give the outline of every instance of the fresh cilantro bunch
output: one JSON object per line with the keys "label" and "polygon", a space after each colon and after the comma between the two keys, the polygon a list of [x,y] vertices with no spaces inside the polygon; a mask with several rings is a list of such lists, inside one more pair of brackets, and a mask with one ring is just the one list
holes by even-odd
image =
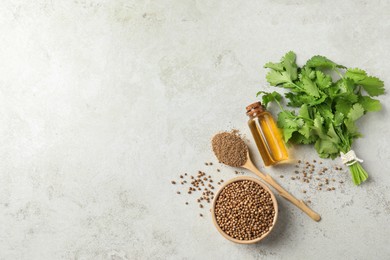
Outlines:
{"label": "fresh cilantro bunch", "polygon": [[[313,144],[320,157],[334,159],[342,153],[350,152],[353,141],[362,135],[358,132],[355,122],[367,112],[377,111],[381,109],[380,101],[371,97],[384,94],[384,83],[379,79],[369,75],[363,70],[356,68],[347,68],[334,62],[323,56],[314,56],[302,67],[297,66],[295,53],[290,51],[277,63],[268,62],[264,67],[271,69],[265,77],[270,85],[284,88],[289,91],[284,95],[288,101],[287,106],[300,109],[287,110],[280,105],[281,95],[275,91],[271,93],[260,91],[257,95],[262,94],[262,100],[265,107],[270,102],[276,102],[282,111],[278,114],[278,125],[282,130],[285,142],[289,142],[297,144]],[[353,182],[358,185],[369,177],[357,160],[349,161]],[[331,75],[337,75],[338,79],[334,81]]]}

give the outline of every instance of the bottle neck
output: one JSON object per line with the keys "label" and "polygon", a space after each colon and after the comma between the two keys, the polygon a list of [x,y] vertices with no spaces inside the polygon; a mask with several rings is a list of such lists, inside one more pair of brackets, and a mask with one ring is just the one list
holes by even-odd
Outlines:
{"label": "bottle neck", "polygon": [[251,119],[257,117],[258,117],[262,114],[263,114],[267,111],[263,108],[265,107],[259,106],[261,107],[254,108],[246,112],[248,113],[246,113]]}

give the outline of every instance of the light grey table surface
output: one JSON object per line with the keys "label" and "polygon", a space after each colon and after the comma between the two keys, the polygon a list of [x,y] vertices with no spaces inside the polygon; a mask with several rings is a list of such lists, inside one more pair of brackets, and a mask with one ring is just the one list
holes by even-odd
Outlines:
{"label": "light grey table surface", "polygon": [[[276,177],[283,173],[287,177],[279,182],[297,196],[312,199],[312,207],[322,215],[322,222],[316,223],[277,195],[280,209],[278,222],[272,234],[261,243],[248,246],[234,244],[224,239],[215,229],[206,208],[204,219],[197,216],[201,212],[194,202],[194,197],[176,194],[176,188],[169,182],[185,172],[192,174],[199,170],[228,179],[235,176],[234,169],[226,167],[218,174],[215,166],[207,168],[204,161],[216,161],[210,149],[210,137],[218,131],[237,128],[250,139],[244,107],[254,101],[257,90],[268,90],[263,65],[269,61],[277,61],[287,50],[295,50],[301,65],[312,55],[322,54],[344,65],[360,67],[384,80],[389,90],[390,5],[390,1],[211,1],[207,0],[145,1],[103,1],[91,0],[57,1],[53,0],[19,1],[3,0],[0,9],[0,259],[390,259],[389,234],[390,230],[389,117],[389,94],[379,98],[385,104],[381,112],[368,115],[358,123],[364,137],[355,143],[354,148],[371,177],[362,187],[354,187],[347,172],[337,175],[346,182],[333,192],[319,192],[311,190],[303,197],[299,183],[290,180],[292,167],[264,168],[258,153],[254,153],[254,160],[261,169]],[[297,147],[293,152],[295,157],[307,160],[319,159],[312,147]],[[330,167],[341,164],[339,160],[325,160],[324,165]],[[249,147],[255,152],[252,140]]]}

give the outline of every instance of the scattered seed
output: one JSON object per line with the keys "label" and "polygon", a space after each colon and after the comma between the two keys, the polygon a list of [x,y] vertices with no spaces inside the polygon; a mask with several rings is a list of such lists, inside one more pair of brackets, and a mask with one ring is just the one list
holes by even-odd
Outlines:
{"label": "scattered seed", "polygon": [[280,175],[280,178],[284,178],[284,176],[282,175]]}
{"label": "scattered seed", "polygon": [[177,193],[177,194],[181,194],[178,190]]}
{"label": "scattered seed", "polygon": [[190,203],[187,202],[184,204],[188,205]]}
{"label": "scattered seed", "polygon": [[171,181],[171,183],[175,185],[177,183],[175,181]]}
{"label": "scattered seed", "polygon": [[200,217],[203,217],[202,213],[201,215],[200,213]]}

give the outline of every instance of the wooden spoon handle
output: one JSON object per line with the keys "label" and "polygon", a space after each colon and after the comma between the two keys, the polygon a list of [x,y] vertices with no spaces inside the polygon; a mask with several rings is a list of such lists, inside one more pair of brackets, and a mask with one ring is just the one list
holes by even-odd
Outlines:
{"label": "wooden spoon handle", "polygon": [[280,195],[286,199],[299,208],[310,217],[314,220],[319,222],[321,218],[319,214],[314,211],[309,207],[301,200],[299,200],[292,195],[282,187],[269,175],[261,173],[256,167],[250,167],[250,169],[248,168],[250,170],[260,177],[275,189],[277,190]]}
{"label": "wooden spoon handle", "polygon": [[286,199],[299,208],[310,217],[314,220],[318,222],[321,218],[319,214],[314,211],[309,207],[301,200],[299,200],[296,198],[277,183],[270,175],[266,175],[265,181],[278,191],[279,194]]}

